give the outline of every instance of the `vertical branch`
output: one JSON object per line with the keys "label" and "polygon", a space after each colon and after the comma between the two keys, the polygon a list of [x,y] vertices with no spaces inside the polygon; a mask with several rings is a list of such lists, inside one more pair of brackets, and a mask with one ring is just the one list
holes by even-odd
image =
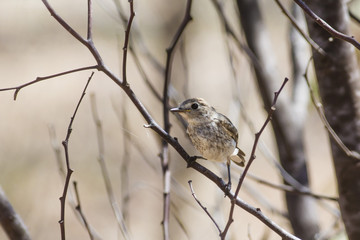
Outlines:
{"label": "vertical branch", "polygon": [[71,135],[72,129],[72,125],[80,105],[85,95],[85,93],[90,82],[94,74],[94,72],[92,72],[87,82],[80,98],[73,114],[71,118],[70,122],[68,126],[66,138],[65,139],[62,143],[63,146],[65,151],[65,155],[66,167],[67,171],[66,176],[65,183],[62,196],[60,197],[61,209],[61,218],[59,221],[61,233],[61,239],[64,240],[66,239],[65,234],[65,205],[68,188],[70,181],[71,175],[73,171],[70,167],[68,144]]}
{"label": "vertical branch", "polygon": [[127,51],[129,43],[130,33],[132,23],[135,16],[135,13],[133,7],[133,0],[129,0],[130,8],[130,15],[125,33],[125,37],[123,49],[123,63],[122,67],[123,73],[123,84],[125,85],[129,84],[127,82],[127,75],[126,71],[127,67]]}
{"label": "vertical branch", "polygon": [[[89,232],[93,238],[94,239],[101,239],[101,238],[93,227],[87,222],[85,220],[82,212],[78,210],[79,200],[77,205],[71,190],[68,194],[68,202],[70,205],[75,215],[79,221]],[[56,133],[54,127],[50,125],[49,127],[49,131],[50,141],[52,146],[53,152],[54,150],[57,165],[59,169],[59,173],[61,177],[62,180],[65,181],[66,175],[66,173],[62,163],[63,163],[63,161],[61,155],[61,150],[56,138]],[[77,190],[74,185],[74,191],[78,191]],[[75,192],[75,195],[79,194]]]}
{"label": "vertical branch", "polygon": [[[192,19],[190,13],[191,8],[192,0],[188,0],[186,6],[185,15],[177,31],[174,36],[170,45],[166,50],[167,54],[166,64],[165,71],[165,76],[162,101],[163,103],[163,112],[164,128],[165,132],[170,133],[169,107],[169,99],[168,90],[171,77],[171,72],[173,56],[174,50],[184,30],[187,25]],[[163,206],[163,218],[162,222],[163,228],[163,238],[166,240],[170,238],[169,233],[169,227],[170,205],[170,193],[171,177],[171,173],[169,167],[168,142],[162,139],[162,145],[161,162],[163,177],[163,187],[164,193]]]}
{"label": "vertical branch", "polygon": [[92,1],[90,0],[88,0],[88,13],[87,30],[87,39],[88,41],[92,41]]}

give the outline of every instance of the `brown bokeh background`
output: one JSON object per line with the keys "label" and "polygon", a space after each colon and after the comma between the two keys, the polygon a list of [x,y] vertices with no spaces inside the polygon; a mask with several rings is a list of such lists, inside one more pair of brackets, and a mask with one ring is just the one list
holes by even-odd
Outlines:
{"label": "brown bokeh background", "polygon": [[[130,143],[128,225],[132,239],[161,239],[162,197],[162,178],[159,158],[160,146],[158,137],[149,129],[143,128],[144,120],[118,86],[100,72],[96,72],[74,123],[69,145],[71,166],[74,171],[72,180],[77,180],[83,209],[88,220],[103,239],[122,239],[109,204],[97,157],[98,151],[95,125],[92,119],[89,94],[95,94],[105,137],[105,158],[118,202],[122,205],[121,183],[125,178],[119,173],[124,151],[124,133],[129,133],[138,147]],[[34,239],[60,239],[60,200],[64,183],[61,178],[50,141],[49,128],[54,127],[58,144],[65,138],[68,124],[90,72],[82,72],[47,80],[20,90],[17,101],[13,101],[13,91],[0,92],[0,183],[16,211],[20,214]],[[236,52],[236,81],[232,74],[225,37],[212,4],[204,0],[196,0],[193,4],[192,15],[194,19],[187,28],[182,39],[186,69],[178,51],[173,66],[172,82],[177,92],[174,96],[179,103],[188,95],[202,97],[232,120],[239,127],[239,145],[249,156],[253,142],[254,135],[240,115],[239,107],[232,101],[234,94],[240,96],[255,128],[260,129],[266,115],[256,89],[247,60],[242,52]],[[96,64],[90,53],[52,18],[41,1],[14,1],[6,0],[0,2],[0,88],[13,87],[33,80],[38,76],[44,76],[76,68]],[[191,169],[187,169],[185,163],[171,148],[171,171],[175,182],[172,187],[171,239],[218,239],[217,229],[192,198],[187,181],[191,179],[198,198],[213,214],[222,229],[228,216],[229,203],[215,185]],[[166,49],[183,15],[185,1],[140,1],[135,1],[136,18],[134,23],[141,33],[147,47],[160,63],[165,64]],[[336,186],[327,135],[310,103],[305,134],[312,191],[336,197]],[[120,73],[124,29],[119,21],[112,1],[94,1],[94,41],[105,62],[114,73]],[[279,66],[279,86],[284,77],[290,76],[287,36],[288,22],[272,1],[262,1],[266,20],[271,34]],[[290,230],[288,220],[266,209],[260,198],[250,192],[254,190],[275,207],[284,211],[285,207],[282,192],[264,186],[247,179],[240,196],[250,204],[263,210],[265,214],[285,229]],[[269,234],[266,239],[280,238],[254,217],[241,209],[236,209],[234,222],[229,233],[232,239],[259,239],[265,234]],[[156,121],[162,125],[162,106],[147,88],[137,70],[130,54],[128,65],[128,80],[135,93],[150,111]],[[51,5],[72,26],[85,37],[86,31],[86,1],[50,1]],[[261,151],[258,151],[256,160],[251,168],[251,173],[273,182],[281,183],[280,177]],[[67,204],[66,215],[66,225],[67,239],[89,239],[86,232]],[[172,132],[191,154],[196,154],[175,118],[171,116],[173,124]],[[333,220],[332,216],[320,203],[317,208],[323,231],[329,228]],[[163,76],[144,61],[152,82],[158,91],[162,92]],[[262,143],[276,156],[270,125],[262,137]],[[220,174],[226,169],[224,165],[201,161],[205,166]],[[231,20],[236,15],[230,2],[226,6]],[[125,129],[120,118],[125,113],[130,124]],[[188,93],[183,91],[185,79],[189,82]],[[233,174],[238,177],[239,169],[233,167]],[[0,229],[0,239],[6,239],[4,232]],[[231,43],[231,51],[238,51]],[[123,6],[127,9],[127,1],[123,1]]]}

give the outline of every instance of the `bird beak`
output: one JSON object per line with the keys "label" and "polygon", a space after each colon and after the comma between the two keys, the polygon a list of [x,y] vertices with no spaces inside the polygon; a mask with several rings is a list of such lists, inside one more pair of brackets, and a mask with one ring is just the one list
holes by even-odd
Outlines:
{"label": "bird beak", "polygon": [[171,112],[177,112],[181,113],[182,112],[186,112],[186,109],[182,109],[177,107],[175,108],[170,109]]}

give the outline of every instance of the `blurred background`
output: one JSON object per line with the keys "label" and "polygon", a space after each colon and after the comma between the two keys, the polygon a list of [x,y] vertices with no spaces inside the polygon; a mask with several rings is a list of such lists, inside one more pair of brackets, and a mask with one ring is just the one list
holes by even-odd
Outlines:
{"label": "blurred background", "polygon": [[[96,71],[74,122],[69,145],[71,167],[74,171],[71,180],[77,181],[83,210],[88,221],[102,239],[123,239],[119,229],[108,199],[98,159],[99,152],[95,125],[91,110],[90,95],[94,95],[104,134],[105,153],[104,157],[118,204],[123,208],[128,229],[132,239],[162,239],[161,227],[163,190],[160,160],[161,141],[151,130],[143,127],[146,122],[118,86],[100,72]],[[0,92],[0,184],[15,209],[23,219],[33,239],[60,239],[60,200],[64,184],[54,150],[54,145],[60,147],[63,165],[64,155],[61,143],[65,138],[69,122],[82,91],[91,72],[85,71],[47,80],[22,89],[14,102],[13,91]],[[254,139],[254,133],[249,126],[250,122],[258,131],[267,117],[246,57],[225,35],[217,13],[211,1],[195,0],[191,12],[193,19],[187,27],[177,48],[173,64],[170,94],[173,100],[172,104],[179,103],[189,97],[203,97],[220,112],[228,116],[239,130],[239,145],[249,156]],[[0,88],[17,86],[41,77],[77,68],[97,64],[90,53],[52,18],[41,1],[1,0],[0,5]],[[187,180],[192,180],[196,196],[210,211],[221,228],[225,226],[230,205],[229,201],[217,187],[203,176],[191,169],[186,169],[186,162],[170,147],[170,168],[172,173],[170,235],[172,239],[218,239],[217,229],[191,196]],[[134,27],[139,33],[136,40],[139,57],[153,87],[162,95],[164,71],[155,64],[165,67],[166,51],[185,11],[186,1],[139,0],[134,3],[135,11]],[[312,192],[337,197],[335,181],[327,135],[311,103],[306,119],[305,142]],[[114,2],[110,0],[94,0],[93,5],[93,32],[95,44],[107,66],[116,74],[121,74],[122,49],[125,30],[118,15]],[[261,5],[277,58],[280,88],[282,80],[290,75],[288,47],[288,21],[273,1],[262,0]],[[261,208],[265,215],[284,228],[291,232],[289,221],[278,212],[286,212],[282,191],[267,187],[247,178],[239,196],[253,206]],[[262,148],[257,151],[257,157],[249,172],[275,184],[283,182],[268,156],[278,157],[270,124],[261,137]],[[229,234],[229,239],[280,239],[257,219],[238,207]],[[148,87],[135,64],[133,56],[128,54],[128,82],[137,96],[158,123],[162,125],[162,104]],[[54,8],[75,30],[86,37],[87,1],[49,1]],[[65,222],[67,239],[89,239],[87,232],[67,203]],[[322,231],[333,229],[334,217],[333,210],[338,208],[337,204],[327,201],[319,201],[317,208]],[[175,117],[171,115],[172,127],[171,134],[177,137],[189,154],[197,154],[187,138],[184,130]],[[241,33],[233,1],[223,4],[228,18],[239,36]],[[227,172],[225,165],[199,160],[204,166],[221,175]],[[233,183],[237,182],[241,170],[232,165]],[[229,57],[229,51],[235,52],[233,62],[238,67],[233,71]],[[124,11],[128,14],[128,1],[120,1]],[[145,55],[146,50],[154,59],[151,63]],[[0,229],[0,239],[6,239],[4,232]],[[241,98],[242,106],[237,105],[236,98]],[[243,111],[247,113],[248,121],[244,121]],[[288,95],[286,86],[282,94]],[[352,26],[354,33],[359,29]]]}

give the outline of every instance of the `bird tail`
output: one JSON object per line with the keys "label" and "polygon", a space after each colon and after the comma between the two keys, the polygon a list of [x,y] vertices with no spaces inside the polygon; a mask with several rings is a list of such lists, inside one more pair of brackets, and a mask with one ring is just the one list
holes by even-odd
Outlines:
{"label": "bird tail", "polygon": [[230,157],[230,158],[233,162],[239,166],[244,167],[245,165],[245,153],[243,151],[236,147],[233,153]]}

